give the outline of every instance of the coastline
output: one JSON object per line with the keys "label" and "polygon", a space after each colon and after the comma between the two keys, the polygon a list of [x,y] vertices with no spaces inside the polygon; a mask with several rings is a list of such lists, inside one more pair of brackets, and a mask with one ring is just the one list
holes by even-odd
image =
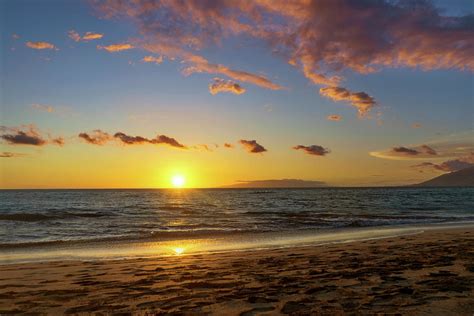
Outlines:
{"label": "coastline", "polygon": [[354,241],[347,243],[329,243],[318,245],[267,249],[185,254],[162,257],[86,261],[74,260],[0,265],[0,314],[17,313],[87,314],[91,313],[144,315],[148,313],[239,315],[253,315],[258,313],[302,315],[311,314],[341,315],[347,313],[400,313],[404,315],[422,314],[471,315],[474,307],[474,231],[471,227],[427,229],[416,234],[378,239]]}
{"label": "coastline", "polygon": [[199,254],[254,250],[316,246],[328,244],[335,244],[389,238],[422,233],[427,230],[438,230],[469,227],[474,230],[474,222],[431,223],[423,225],[401,225],[348,228],[338,228],[276,233],[278,232],[243,232],[227,234],[216,234],[212,231],[188,233],[184,235],[178,234],[168,234],[142,239],[115,239],[96,241],[83,240],[68,242],[41,243],[23,246],[9,245],[5,247],[0,247],[0,265],[30,262],[41,262],[75,260],[104,260],[164,257],[176,255],[176,249],[180,249],[181,254]]}

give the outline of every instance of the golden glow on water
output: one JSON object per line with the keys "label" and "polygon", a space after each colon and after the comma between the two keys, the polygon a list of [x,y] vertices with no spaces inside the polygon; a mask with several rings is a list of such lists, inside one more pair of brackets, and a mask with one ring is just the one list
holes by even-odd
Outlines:
{"label": "golden glow on water", "polygon": [[180,175],[174,175],[171,179],[172,186],[176,188],[180,188],[185,186],[186,180],[184,176]]}

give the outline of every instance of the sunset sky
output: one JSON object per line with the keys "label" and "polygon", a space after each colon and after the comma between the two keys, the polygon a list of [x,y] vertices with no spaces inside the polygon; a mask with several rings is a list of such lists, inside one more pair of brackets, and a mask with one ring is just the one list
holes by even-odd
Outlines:
{"label": "sunset sky", "polygon": [[0,188],[136,188],[171,187],[173,177],[183,176],[187,187],[217,187],[237,182],[276,179],[297,179],[317,181],[336,186],[376,186],[412,184],[474,164],[474,81],[474,21],[472,1],[399,2],[395,1],[217,1],[40,1],[9,0],[0,2],[1,37]]}

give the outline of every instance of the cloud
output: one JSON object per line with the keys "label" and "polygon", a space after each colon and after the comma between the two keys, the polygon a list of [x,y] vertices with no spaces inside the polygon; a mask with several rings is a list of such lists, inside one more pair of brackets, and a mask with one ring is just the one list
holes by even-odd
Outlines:
{"label": "cloud", "polygon": [[36,104],[32,104],[31,107],[36,110],[46,112],[51,113],[55,112],[55,108],[54,107],[49,105],[38,104],[34,103]]}
{"label": "cloud", "polygon": [[426,156],[432,156],[437,155],[437,152],[432,148],[426,145],[422,145],[415,148],[410,148],[402,146],[396,147],[391,148],[391,152],[393,155],[402,157],[405,156],[417,156],[421,155]]}
{"label": "cloud", "polygon": [[234,148],[234,145],[233,145],[229,143],[224,143],[223,147],[224,145],[224,148],[229,148],[227,149]]}
{"label": "cloud", "polygon": [[28,125],[23,125],[19,127],[12,127],[0,126],[0,138],[8,144],[11,145],[19,145],[42,146],[47,144],[51,144],[63,146],[65,142],[63,137],[59,137],[53,138],[49,134],[47,138],[41,135],[40,130],[33,124]]}
{"label": "cloud", "polygon": [[352,92],[345,88],[339,87],[327,87],[319,89],[320,94],[335,101],[343,101],[348,102],[358,110],[359,117],[365,117],[376,104],[375,99],[364,92]]}
{"label": "cloud", "polygon": [[157,57],[153,56],[145,56],[142,60],[143,62],[150,63],[161,64],[163,61],[163,57],[161,56]]}
{"label": "cloud", "polygon": [[180,143],[175,139],[171,137],[169,137],[165,135],[158,135],[153,139],[151,140],[153,144],[166,144],[177,148],[186,149],[188,148],[184,145]]}
{"label": "cloud", "polygon": [[92,133],[87,133],[83,132],[78,135],[78,137],[90,144],[99,145],[103,145],[113,139],[111,135],[99,129],[95,129]]}
{"label": "cloud", "polygon": [[109,52],[119,52],[121,51],[133,49],[134,47],[133,45],[126,43],[121,43],[119,44],[113,44],[106,46],[97,45],[97,49],[103,49]]}
{"label": "cloud", "polygon": [[103,37],[103,34],[91,32],[86,32],[84,36],[83,34],[82,40],[87,41],[93,40],[100,39]]}
{"label": "cloud", "polygon": [[73,30],[72,30],[68,32],[68,36],[73,40],[77,42],[84,41],[88,41],[92,40],[101,39],[103,36],[103,34],[92,32],[86,32],[82,37],[80,34]]}
{"label": "cloud", "polygon": [[62,147],[63,146],[65,145],[65,141],[63,137],[56,137],[58,138],[53,138],[50,140],[51,144],[54,144]]}
{"label": "cloud", "polygon": [[13,128],[2,126],[0,130],[4,133],[0,135],[0,138],[7,142],[8,144],[13,145],[21,145],[42,146],[46,144],[47,142],[40,134],[37,128],[33,125],[24,126],[19,128],[13,127]]}
{"label": "cloud", "polygon": [[419,150],[421,153],[425,153],[429,155],[437,155],[437,153],[434,149],[429,146],[424,144],[420,146]]}
{"label": "cloud", "polygon": [[149,139],[145,137],[139,136],[130,136],[125,134],[121,132],[114,133],[114,138],[119,139],[123,143],[129,145],[152,144],[158,145],[159,144],[165,144],[174,147],[182,149],[187,149],[187,147],[179,142],[175,139],[171,137],[164,135],[157,135],[154,139]]}
{"label": "cloud", "polygon": [[416,129],[417,128],[421,128],[423,125],[420,123],[416,122],[412,124],[411,127]]}
{"label": "cloud", "polygon": [[[177,1],[115,1],[93,0],[94,6],[105,18],[125,18],[133,21],[143,36],[175,57],[184,57],[178,51],[198,51],[211,46],[221,45],[222,41],[234,37],[251,38],[266,44],[272,53],[283,58],[291,65],[299,69],[310,82],[330,88],[339,88],[345,74],[352,72],[363,74],[373,73],[385,68],[419,68],[424,70],[445,69],[474,71],[473,19],[473,15],[449,15],[428,1],[357,1],[347,0],[329,1],[325,0],[303,1],[203,1],[199,0]],[[333,98],[334,101],[347,101],[359,108],[359,113],[365,114],[375,102],[367,92],[352,92],[346,89],[350,95],[343,98]],[[206,63],[197,63],[185,72],[205,72],[229,76],[233,80],[248,82],[239,78],[223,66]]]}
{"label": "cloud", "polygon": [[50,43],[46,42],[41,42],[43,41],[38,42],[34,42],[28,41],[27,43],[26,41],[26,46],[31,48],[34,49],[40,50],[49,49],[57,49],[56,46]]}
{"label": "cloud", "polygon": [[438,164],[430,162],[425,162],[412,166],[414,168],[422,172],[425,170],[434,170],[444,172],[452,172],[461,170],[470,167],[474,166],[474,153],[469,153],[471,154],[466,156],[458,159],[448,160]]}
{"label": "cloud", "polygon": [[327,120],[332,121],[340,121],[342,120],[342,116],[336,114],[332,114],[332,115],[327,116]]}
{"label": "cloud", "polygon": [[209,84],[209,91],[212,95],[216,95],[218,93],[223,92],[227,92],[239,95],[245,93],[246,89],[242,87],[237,83],[233,81],[229,80],[225,80],[220,78],[214,78],[213,83]]}
{"label": "cloud", "polygon": [[401,146],[399,147],[393,147],[391,151],[395,154],[399,154],[403,156],[404,155],[417,155],[421,153],[417,150]]}
{"label": "cloud", "polygon": [[264,76],[262,75],[257,75],[249,72],[237,70],[230,69],[229,67],[223,65],[210,63],[202,57],[198,56],[192,56],[191,58],[184,60],[191,65],[183,70],[183,74],[188,75],[195,73],[200,73],[219,74],[224,75],[232,79],[253,84],[267,89],[274,90],[280,90],[284,88],[279,85],[274,83]]}
{"label": "cloud", "polygon": [[11,36],[12,38],[16,40],[20,38],[21,37],[17,34],[13,33]]}
{"label": "cloud", "polygon": [[303,145],[298,145],[291,148],[298,150],[302,150],[306,153],[310,155],[319,156],[324,156],[329,153],[330,153],[330,150],[318,145],[305,146]]}
{"label": "cloud", "polygon": [[264,147],[256,142],[256,140],[243,140],[243,139],[238,142],[250,153],[262,153],[267,151]]}
{"label": "cloud", "polygon": [[152,142],[148,139],[140,136],[130,136],[125,134],[121,132],[118,132],[114,134],[114,138],[118,139],[125,144],[130,145],[142,144],[146,143],[150,143]]}
{"label": "cloud", "polygon": [[[466,152],[465,149],[459,152],[451,146],[447,146],[439,143],[434,143],[429,145],[425,144],[407,147],[405,146],[399,146],[393,147],[387,150],[378,151],[370,152],[370,155],[378,158],[391,159],[413,159],[434,158],[453,157],[457,156]],[[436,151],[433,147],[437,147]]]}
{"label": "cloud", "polygon": [[12,158],[23,157],[26,155],[22,153],[6,152],[0,152],[0,158]]}
{"label": "cloud", "polygon": [[164,135],[158,135],[152,139],[140,136],[131,136],[126,134],[122,132],[117,132],[112,135],[99,129],[95,129],[92,133],[86,133],[84,132],[79,134],[78,137],[83,139],[88,143],[96,145],[104,145],[110,141],[116,140],[126,145],[133,145],[154,144],[156,145],[161,144],[165,144],[174,147],[183,149],[187,149],[187,147],[179,142],[175,139],[171,137]]}
{"label": "cloud", "polygon": [[213,150],[209,145],[205,144],[199,144],[192,147],[198,150],[210,152],[214,151]]}

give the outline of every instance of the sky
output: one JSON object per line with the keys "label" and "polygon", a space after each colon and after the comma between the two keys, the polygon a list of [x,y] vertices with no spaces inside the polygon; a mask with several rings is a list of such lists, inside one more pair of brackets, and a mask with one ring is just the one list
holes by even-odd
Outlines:
{"label": "sky", "polygon": [[135,0],[114,1],[2,0],[0,4],[1,55],[0,72],[0,188],[171,188],[177,177],[183,177],[185,187],[217,187],[240,183],[259,183],[263,180],[293,179],[333,186],[383,186],[411,184],[474,165],[474,81],[474,22],[472,1],[350,1],[346,0],[244,1],[157,1]]}

